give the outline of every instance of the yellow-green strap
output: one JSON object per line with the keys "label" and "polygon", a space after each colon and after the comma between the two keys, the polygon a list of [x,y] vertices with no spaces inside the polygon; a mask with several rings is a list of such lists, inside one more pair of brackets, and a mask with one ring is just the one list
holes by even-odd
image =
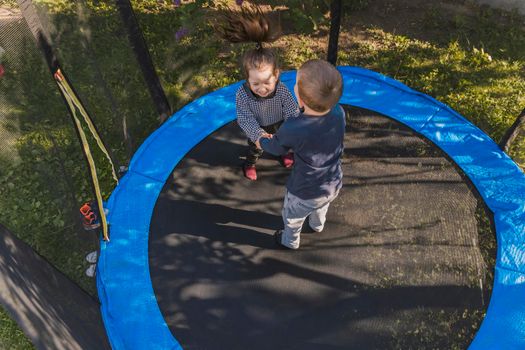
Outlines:
{"label": "yellow-green strap", "polygon": [[114,180],[118,183],[118,178],[116,174],[116,170],[108,151],[107,150],[91,119],[82,104],[78,99],[76,95],[68,83],[59,70],[57,70],[56,75],[59,75],[60,79],[56,79],[58,84],[61,88],[65,95],[69,95],[73,103],[78,109],[88,126],[99,147],[106,156],[109,161],[111,165],[112,173]]}
{"label": "yellow-green strap", "polygon": [[102,225],[103,237],[104,241],[109,241],[108,227],[103,205],[103,201],[95,165],[87,139],[82,127],[81,123],[76,114],[75,104],[70,95],[62,85],[60,80],[60,76],[64,82],[62,75],[55,75],[57,83],[63,94],[69,106],[75,122],[75,125],[79,133],[83,149],[86,155],[89,165],[90,171],[93,181],[97,203],[99,209],[99,213]]}

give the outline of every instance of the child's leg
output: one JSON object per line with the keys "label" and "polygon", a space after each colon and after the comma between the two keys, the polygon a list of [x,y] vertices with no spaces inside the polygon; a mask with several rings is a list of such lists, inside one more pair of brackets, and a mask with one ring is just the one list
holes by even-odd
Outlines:
{"label": "child's leg", "polygon": [[[249,148],[248,155],[247,153],[246,159],[245,166],[251,166],[255,165],[258,159],[262,156],[263,152],[263,150],[257,147],[254,142],[252,142],[249,138],[247,141]],[[270,134],[274,134],[278,129],[282,122],[277,123],[266,126],[261,126],[262,129],[266,132]]]}
{"label": "child's leg", "polygon": [[300,244],[300,235],[302,226],[306,218],[313,209],[304,203],[307,201],[303,201],[299,198],[287,192],[285,196],[282,213],[284,227],[281,244],[293,249],[298,249]]}
{"label": "child's leg", "polygon": [[308,218],[309,225],[314,231],[319,232],[323,230],[326,219],[326,215],[329,207],[332,201],[337,197],[338,193],[328,198],[326,203],[320,207],[312,211]]}
{"label": "child's leg", "polygon": [[313,230],[317,232],[321,232],[323,230],[326,219],[326,214],[330,203],[327,203],[322,207],[315,210],[310,214],[309,219],[309,225]]}
{"label": "child's leg", "polygon": [[248,139],[248,144],[249,148],[248,153],[246,157],[245,166],[254,166],[259,158],[263,153],[262,149],[257,148],[257,146],[252,141]]}

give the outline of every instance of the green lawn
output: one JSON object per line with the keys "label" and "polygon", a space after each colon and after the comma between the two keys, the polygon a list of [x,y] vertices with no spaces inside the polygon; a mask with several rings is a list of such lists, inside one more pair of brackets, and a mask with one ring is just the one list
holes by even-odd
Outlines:
{"label": "green lawn", "polygon": [[19,350],[34,349],[34,347],[24,334],[20,329],[14,320],[13,321],[3,308],[0,308],[0,349],[11,350]]}

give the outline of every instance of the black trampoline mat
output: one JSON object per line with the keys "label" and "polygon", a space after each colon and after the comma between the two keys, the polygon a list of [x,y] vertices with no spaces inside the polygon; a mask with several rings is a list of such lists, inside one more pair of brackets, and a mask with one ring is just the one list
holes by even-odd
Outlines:
{"label": "black trampoline mat", "polygon": [[344,186],[339,196],[329,209],[327,223],[322,233],[302,233],[299,251],[281,250],[274,245],[272,233],[282,227],[281,211],[286,179],[290,170],[282,168],[275,158],[265,155],[257,165],[259,180],[252,182],[243,178],[240,166],[247,150],[246,141],[236,123],[226,125],[195,147],[177,167],[163,189],[153,214],[149,242],[149,253],[151,278],[160,308],[172,333],[184,349],[408,349],[467,347],[477,330],[479,320],[485,311],[488,295],[485,279],[490,266],[486,266],[478,242],[478,223],[475,216],[478,200],[450,162],[437,151],[398,123],[374,113],[353,108],[349,113],[343,162]]}

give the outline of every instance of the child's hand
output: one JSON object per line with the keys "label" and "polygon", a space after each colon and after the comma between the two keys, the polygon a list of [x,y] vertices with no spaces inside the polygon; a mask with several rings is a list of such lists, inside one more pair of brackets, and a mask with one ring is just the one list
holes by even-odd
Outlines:
{"label": "child's hand", "polygon": [[257,148],[262,149],[261,145],[260,144],[260,140],[263,138],[272,138],[273,136],[273,134],[265,133],[264,132],[258,140],[256,140],[255,144]]}
{"label": "child's hand", "polygon": [[261,145],[260,144],[261,137],[262,138],[265,136],[261,136],[258,140],[255,141],[255,144],[258,149],[262,149]]}

